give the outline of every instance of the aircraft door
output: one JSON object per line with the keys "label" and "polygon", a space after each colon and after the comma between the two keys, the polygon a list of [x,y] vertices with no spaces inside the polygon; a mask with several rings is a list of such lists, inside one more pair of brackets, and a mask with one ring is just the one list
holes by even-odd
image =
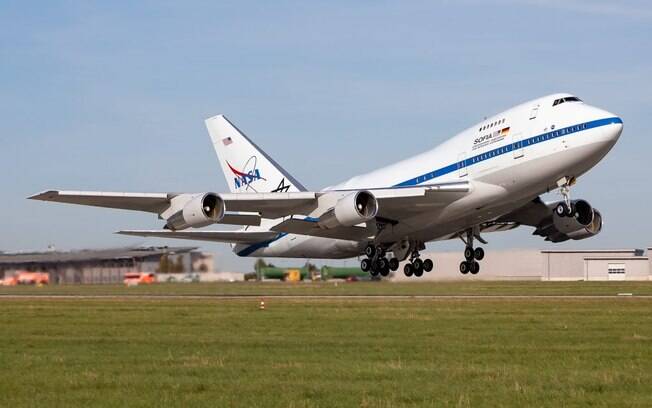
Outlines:
{"label": "aircraft door", "polygon": [[537,105],[533,107],[530,113],[529,120],[533,120],[537,118],[539,107],[539,105]]}
{"label": "aircraft door", "polygon": [[458,160],[457,165],[459,177],[464,177],[468,175],[468,172],[466,160],[467,155],[466,152],[465,152],[458,154]]}
{"label": "aircraft door", "polygon": [[516,159],[520,158],[524,156],[524,148],[522,140],[522,132],[517,132],[512,135],[512,142],[513,158]]}

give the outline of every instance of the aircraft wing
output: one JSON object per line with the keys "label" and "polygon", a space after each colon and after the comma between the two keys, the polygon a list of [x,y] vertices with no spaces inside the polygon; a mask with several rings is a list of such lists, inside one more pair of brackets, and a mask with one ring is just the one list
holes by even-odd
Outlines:
{"label": "aircraft wing", "polygon": [[[403,188],[395,188],[373,189],[368,190],[376,199],[378,203],[378,212],[375,220],[395,224],[416,214],[449,204],[470,191],[470,185],[467,181],[443,184]],[[321,237],[350,240],[362,240],[367,239],[375,234],[376,230],[362,225],[348,226],[339,226],[324,228],[320,225],[319,218],[307,217],[302,219],[298,218],[287,219],[272,227],[273,231]],[[339,191],[338,194],[346,194],[346,192]]]}
{"label": "aircraft wing", "polygon": [[45,201],[111,208],[149,212],[156,213],[161,213],[170,206],[170,200],[176,195],[169,193],[138,193],[116,192],[74,191],[49,190],[27,197],[31,199]]}
{"label": "aircraft wing", "polygon": [[[260,225],[260,217],[269,218],[278,218],[292,214],[308,214],[317,204],[317,193],[311,192],[291,192],[287,193],[259,193],[219,194],[220,198],[224,201],[226,210],[230,212],[240,212],[259,213],[255,215],[227,213],[220,223],[240,225]],[[170,208],[174,199],[182,195],[191,195],[195,194],[167,193],[139,193],[115,192],[47,190],[29,197],[29,199],[118,209],[141,211],[162,214]]]}
{"label": "aircraft wing", "polygon": [[294,234],[307,235],[311,236],[347,240],[362,240],[368,238],[372,233],[365,227],[357,226],[332,228],[328,229],[320,228],[316,220],[311,218],[305,219],[300,219],[292,218],[284,221],[271,228],[272,231]]}
{"label": "aircraft wing", "polygon": [[199,230],[181,231],[159,230],[123,230],[116,233],[125,235],[149,237],[170,238],[207,241],[215,242],[251,244],[272,239],[280,235],[276,232],[270,231],[207,231]]}
{"label": "aircraft wing", "polygon": [[[320,204],[320,197],[331,194],[336,195],[335,199],[354,193],[359,190],[338,190],[318,192],[231,193],[219,194],[227,213],[216,223],[239,225],[260,225],[261,218],[274,219],[297,215],[309,216]],[[141,193],[50,190],[29,197],[30,199],[156,213],[163,219],[167,219],[180,210],[189,199],[199,193]],[[435,207],[446,205],[470,191],[469,182],[455,182],[412,187],[398,187],[374,189],[368,190],[378,201],[377,218],[393,223],[397,223],[417,213],[430,210]],[[354,239],[370,235],[362,228],[348,227],[326,232],[314,223],[306,224],[295,220],[276,227],[274,231],[326,237]],[[166,234],[169,238],[174,236]]]}
{"label": "aircraft wing", "polygon": [[377,216],[386,219],[399,222],[403,219],[418,213],[426,211],[438,207],[442,207],[460,198],[471,190],[470,182],[464,181],[458,182],[435,184],[423,186],[394,188],[374,189],[369,190],[377,199],[379,208]]}
{"label": "aircraft wing", "polygon": [[497,222],[512,222],[518,225],[525,225],[535,227],[533,235],[544,237],[546,241],[557,242],[562,242],[569,239],[568,235],[557,230],[553,221],[553,209],[556,203],[548,204],[542,201],[540,196],[520,208],[498,219]]}

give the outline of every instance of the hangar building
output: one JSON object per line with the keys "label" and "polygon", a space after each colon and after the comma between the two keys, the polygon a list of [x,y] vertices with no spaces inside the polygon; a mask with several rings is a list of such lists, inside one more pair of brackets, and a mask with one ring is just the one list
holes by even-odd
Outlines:
{"label": "hangar building", "polygon": [[77,283],[94,284],[122,282],[125,272],[155,272],[160,273],[183,272],[205,272],[214,270],[212,255],[196,251],[197,247],[129,247],[123,248],[90,250],[6,253],[0,252],[0,279],[11,276],[18,271],[48,272],[51,284],[62,283]]}
{"label": "hangar building", "polygon": [[[649,255],[652,248],[648,248],[647,255],[643,249],[596,250],[487,250],[485,258],[480,262],[481,268],[479,274],[463,276],[459,271],[459,265],[462,260],[462,251],[446,252],[422,251],[422,259],[431,258],[435,264],[434,270],[418,279],[435,280],[473,279],[484,280],[514,280],[571,281],[586,280],[615,281],[619,280],[638,281],[652,280],[652,259]],[[406,278],[400,269],[394,275],[394,280],[414,280],[415,278]]]}

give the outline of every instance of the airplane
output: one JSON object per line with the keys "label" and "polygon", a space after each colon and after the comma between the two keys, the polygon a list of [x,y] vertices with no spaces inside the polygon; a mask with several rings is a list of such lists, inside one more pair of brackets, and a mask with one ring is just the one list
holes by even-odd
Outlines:
{"label": "airplane", "polygon": [[[404,275],[418,277],[434,269],[434,261],[419,257],[427,242],[460,239],[465,247],[459,270],[462,274],[478,274],[485,251],[474,242],[487,243],[483,234],[510,230],[522,225],[535,228],[533,234],[552,242],[586,239],[601,232],[603,219],[602,214],[584,199],[571,200],[570,192],[577,179],[597,164],[613,147],[622,133],[623,121],[616,115],[588,104],[571,94],[557,93],[529,101],[487,118],[456,135],[433,149],[318,191],[309,191],[224,116],[217,115],[205,121],[215,151],[230,190],[226,193],[136,193],[50,190],[34,195],[30,199],[150,212],[166,222],[162,230],[121,230],[119,234],[148,237],[174,238],[229,243],[236,254],[245,257],[317,258],[329,259],[361,258],[360,268],[374,276],[386,276],[403,265]],[[213,224],[239,225],[241,229],[219,231],[198,229]],[[561,193],[561,201],[545,203],[539,195],[556,190]]]}

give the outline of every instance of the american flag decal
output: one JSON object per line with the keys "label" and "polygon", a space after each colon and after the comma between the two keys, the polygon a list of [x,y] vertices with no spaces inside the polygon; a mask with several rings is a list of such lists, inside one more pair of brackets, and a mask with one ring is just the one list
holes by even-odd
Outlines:
{"label": "american flag decal", "polygon": [[222,139],[223,144],[226,146],[230,145],[233,142],[231,137],[227,137],[227,138]]}

